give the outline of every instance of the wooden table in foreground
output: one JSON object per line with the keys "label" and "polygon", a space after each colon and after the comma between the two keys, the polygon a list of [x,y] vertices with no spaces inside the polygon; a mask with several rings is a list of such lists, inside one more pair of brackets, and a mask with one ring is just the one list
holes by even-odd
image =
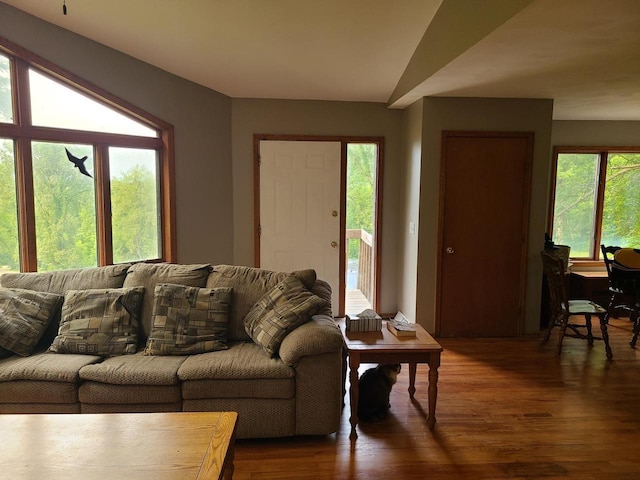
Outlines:
{"label": "wooden table in foreground", "polygon": [[0,477],[15,480],[36,478],[49,480],[74,478],[103,480],[176,479],[192,480],[233,478],[233,450],[237,417],[236,412],[177,412],[170,413],[98,414],[47,414],[0,415]]}
{"label": "wooden table in foreground", "polygon": [[357,411],[358,399],[358,369],[361,363],[379,363],[383,364],[402,363],[409,363],[409,392],[410,398],[414,398],[417,363],[425,363],[429,365],[428,410],[427,424],[430,429],[434,428],[436,421],[435,415],[437,396],[438,369],[443,348],[424,328],[416,324],[416,337],[398,337],[389,331],[384,320],[381,331],[369,332],[346,332],[344,319],[339,319],[339,324],[346,343],[347,353],[349,357],[350,381],[350,400],[351,414],[350,418],[351,430],[350,439],[357,438],[356,428],[358,421]]}

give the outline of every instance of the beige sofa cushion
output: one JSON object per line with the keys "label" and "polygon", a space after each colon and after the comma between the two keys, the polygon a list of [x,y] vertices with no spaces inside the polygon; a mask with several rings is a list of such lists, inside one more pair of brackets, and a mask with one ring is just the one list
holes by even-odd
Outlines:
{"label": "beige sofa cushion", "polygon": [[18,380],[69,382],[75,383],[80,379],[79,372],[84,366],[101,361],[101,357],[89,355],[59,355],[43,352],[26,357],[21,357],[15,356],[0,360],[0,388],[3,382],[8,382]]}
{"label": "beige sofa cushion", "polygon": [[170,284],[158,284],[155,288],[152,324],[145,350],[145,355],[187,355],[227,349],[227,333],[228,315],[232,294],[232,289],[228,287],[223,287],[211,289]]}
{"label": "beige sofa cushion", "polygon": [[[251,340],[244,327],[244,318],[258,300],[291,273],[275,272],[263,269],[243,266],[225,265],[215,265],[206,282],[207,288],[224,287],[232,287],[234,290],[229,320],[228,337],[229,341],[236,341]],[[293,272],[302,282],[307,289],[311,289],[316,281],[316,270],[308,269]]]}
{"label": "beige sofa cushion", "polygon": [[19,288],[54,293],[62,295],[69,289],[102,288],[121,288],[130,265],[130,263],[110,266],[92,268],[65,270],[39,273],[35,272],[29,273],[5,273],[0,278],[0,286],[7,288]]}
{"label": "beige sofa cushion", "polygon": [[[19,380],[0,383],[0,405],[7,404],[74,404],[78,403],[78,389],[76,383],[49,381]],[[45,406],[40,412],[48,410]],[[0,406],[0,412],[4,412],[4,409]]]}
{"label": "beige sofa cushion", "polygon": [[78,398],[84,404],[109,405],[161,404],[176,404],[182,401],[180,385],[118,385],[89,381],[83,381],[78,390]]}
{"label": "beige sofa cushion", "polygon": [[153,310],[153,293],[157,284],[165,283],[192,286],[204,287],[212,267],[208,264],[188,265],[163,263],[153,264],[140,263],[132,265],[129,269],[123,285],[125,287],[144,286],[146,292],[141,311],[140,321],[139,342],[141,346],[145,344],[151,328],[151,321]]}
{"label": "beige sofa cushion", "polygon": [[324,280],[318,279],[310,290],[314,294],[322,298],[326,301],[325,305],[317,314],[325,315],[331,317],[333,316],[331,305],[331,299],[332,293],[330,285]]}
{"label": "beige sofa cushion", "polygon": [[178,370],[178,378],[182,381],[217,379],[218,380],[283,379],[290,379],[295,377],[295,370],[278,359],[269,358],[257,344],[246,342],[232,344],[228,350],[194,355],[187,357]]}
{"label": "beige sofa cushion", "polygon": [[147,356],[141,351],[134,355],[126,355],[105,359],[102,363],[86,366],[80,370],[80,379],[115,385],[178,385],[178,369],[187,357],[183,356]]}
{"label": "beige sofa cushion", "polygon": [[178,376],[181,381],[183,399],[239,398],[259,398],[282,399],[292,398],[295,394],[295,370],[283,364],[280,360],[272,359],[265,355],[260,346],[250,343],[244,342],[233,344],[229,350],[189,356],[178,370]]}

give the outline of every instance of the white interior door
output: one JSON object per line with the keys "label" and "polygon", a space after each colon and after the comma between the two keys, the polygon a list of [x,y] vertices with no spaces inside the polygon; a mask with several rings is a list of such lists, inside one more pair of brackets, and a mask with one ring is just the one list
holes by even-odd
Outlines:
{"label": "white interior door", "polygon": [[332,309],[335,316],[339,313],[340,271],[340,253],[343,249],[340,233],[340,180],[341,142],[299,141],[260,141],[260,267],[276,271],[290,271],[308,268],[315,269],[318,277],[328,282],[332,289]]}

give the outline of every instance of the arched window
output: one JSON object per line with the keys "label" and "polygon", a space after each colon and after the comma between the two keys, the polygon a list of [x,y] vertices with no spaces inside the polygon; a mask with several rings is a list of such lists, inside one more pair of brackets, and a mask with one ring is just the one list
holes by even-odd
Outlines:
{"label": "arched window", "polygon": [[45,271],[59,269],[89,267],[144,260],[175,261],[175,216],[173,178],[173,127],[0,37],[0,271]]}

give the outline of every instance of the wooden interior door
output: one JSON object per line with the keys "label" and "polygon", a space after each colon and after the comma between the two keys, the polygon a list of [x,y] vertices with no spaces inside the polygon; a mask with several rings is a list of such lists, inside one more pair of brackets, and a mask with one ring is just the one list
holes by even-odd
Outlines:
{"label": "wooden interior door", "polygon": [[527,240],[528,231],[533,133],[501,132],[445,132],[442,139],[442,153],[439,222],[438,292],[436,310],[438,335],[444,337],[501,337],[518,335],[522,329]]}

